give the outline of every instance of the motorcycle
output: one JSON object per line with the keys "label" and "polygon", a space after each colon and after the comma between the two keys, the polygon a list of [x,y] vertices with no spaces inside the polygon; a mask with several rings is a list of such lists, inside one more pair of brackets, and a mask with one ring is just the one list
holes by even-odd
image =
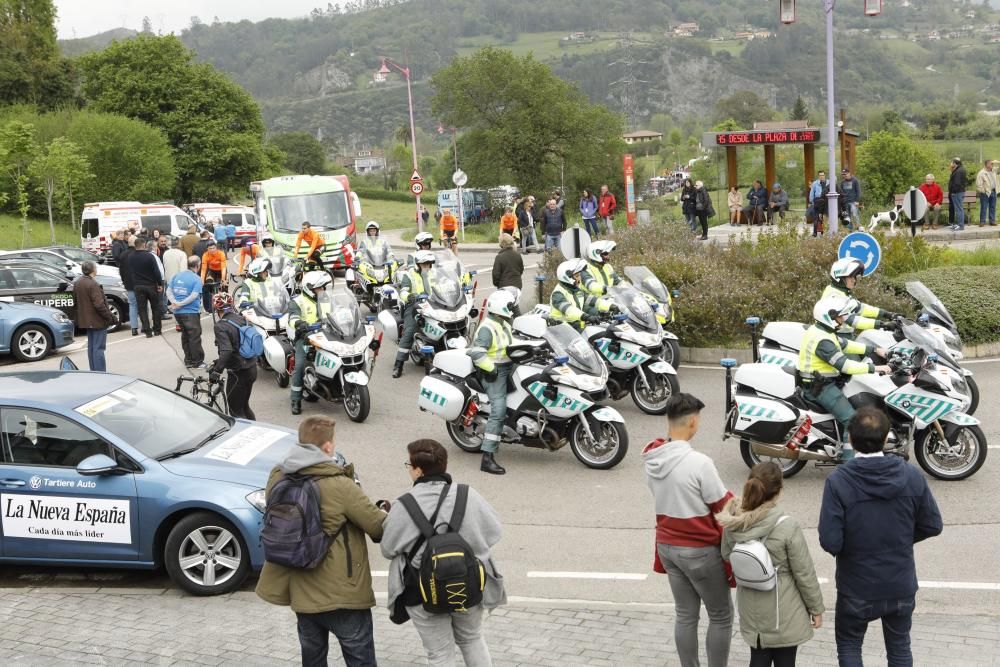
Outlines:
{"label": "motorcycle", "polygon": [[[680,349],[678,337],[666,329],[674,320],[674,314],[671,293],[661,281],[645,266],[628,266],[623,269],[625,277],[650,303],[662,328],[663,348],[660,358],[676,370],[679,366],[680,360]],[[679,296],[675,290],[673,297]]]}
{"label": "motorcycle", "polygon": [[271,368],[276,374],[276,380],[279,387],[284,388],[288,386],[294,365],[294,348],[286,332],[287,328],[290,298],[280,278],[270,277],[263,283],[261,296],[252,304],[246,303],[248,291],[243,284],[234,292],[234,300],[247,323],[258,329],[264,338],[264,353],[257,361],[262,368]]}
{"label": "motorcycle", "polygon": [[[890,375],[865,374],[852,376],[842,389],[853,407],[874,406],[886,412],[892,424],[884,453],[908,458],[911,447],[920,465],[928,474],[943,480],[962,480],[974,474],[984,464],[988,448],[979,420],[961,411],[966,397],[956,389],[956,380],[961,379],[961,369],[940,342],[913,321],[901,320],[902,334],[916,346],[912,354],[892,353],[888,362],[893,371]],[[779,464],[785,477],[791,477],[812,460],[819,465],[839,463],[844,436],[839,425],[825,409],[808,399],[797,384],[798,372],[792,367],[766,363],[743,364],[733,373],[737,361],[725,358],[721,363],[726,369],[726,414],[723,437],[739,437],[741,454],[748,467],[769,459]]]}
{"label": "motorcycle", "polygon": [[395,260],[389,260],[389,248],[383,244],[376,248],[362,247],[354,265],[346,271],[345,279],[359,303],[363,303],[368,307],[369,311],[374,313],[381,310],[383,291],[385,287],[391,287],[398,264]]}
{"label": "motorcycle", "polygon": [[[363,320],[356,300],[350,294],[319,294],[316,305],[321,321],[309,326],[306,333],[308,346],[303,378],[303,397],[343,403],[349,418],[356,422],[364,422],[370,411],[370,395],[368,386],[380,342],[376,339],[372,316]],[[294,340],[294,330],[289,329],[289,337]]]}
{"label": "motorcycle", "polygon": [[[513,328],[517,337],[508,348],[508,356],[515,365],[508,393],[503,442],[556,451],[568,442],[577,459],[589,468],[610,469],[623,460],[628,449],[628,436],[622,416],[613,408],[597,405],[607,394],[608,370],[592,346],[567,324],[547,326],[543,317],[525,315],[514,319]],[[490,408],[489,399],[470,358],[464,350],[445,350],[434,355],[430,370],[421,380],[417,407],[444,419],[449,437],[463,452],[481,452]]]}

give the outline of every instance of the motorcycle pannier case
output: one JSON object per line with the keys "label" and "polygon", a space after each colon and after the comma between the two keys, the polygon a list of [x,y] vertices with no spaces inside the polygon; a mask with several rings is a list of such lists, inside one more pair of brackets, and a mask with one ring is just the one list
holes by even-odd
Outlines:
{"label": "motorcycle pannier case", "polygon": [[430,412],[448,421],[452,421],[462,415],[471,394],[467,387],[453,383],[434,375],[428,375],[421,380],[417,406],[423,410]]}
{"label": "motorcycle pannier case", "polygon": [[731,418],[731,430],[734,436],[757,442],[776,444],[786,442],[794,428],[799,424],[799,411],[781,402],[757,396],[749,396],[738,394],[734,397],[736,405],[735,411]]}

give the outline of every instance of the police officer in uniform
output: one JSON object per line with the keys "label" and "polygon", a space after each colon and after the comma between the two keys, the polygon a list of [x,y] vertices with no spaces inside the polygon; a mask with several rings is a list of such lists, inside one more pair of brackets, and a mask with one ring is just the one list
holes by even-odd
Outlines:
{"label": "police officer in uniform", "polygon": [[414,254],[415,267],[402,273],[402,277],[400,281],[400,303],[402,308],[404,331],[400,340],[392,373],[393,379],[401,377],[403,365],[412,348],[416,325],[416,308],[418,297],[429,294],[432,286],[432,277],[433,266],[436,260],[435,256],[432,252],[421,250]]}
{"label": "police officer in uniform", "polygon": [[415,254],[421,250],[430,251],[433,241],[433,235],[428,232],[419,232],[414,239],[416,249],[414,253],[407,254],[406,263],[406,267],[411,268],[415,266],[414,261]]}
{"label": "police officer in uniform", "polygon": [[513,314],[514,296],[506,290],[497,290],[487,299],[486,308],[487,315],[477,330],[473,345],[467,352],[479,370],[489,399],[490,413],[482,447],[481,471],[497,475],[504,475],[506,470],[496,462],[495,455],[498,449],[505,423],[508,382],[514,365],[507,355],[507,348],[513,340],[511,321]]}
{"label": "police officer in uniform", "polygon": [[238,306],[242,309],[245,303],[252,305],[264,295],[264,286],[268,280],[271,267],[271,261],[266,257],[259,257],[251,262],[247,270],[248,280],[244,281],[242,287],[245,292],[245,297]]}
{"label": "police officer in uniform", "polygon": [[582,275],[582,283],[586,291],[595,296],[603,296],[607,294],[609,287],[618,285],[624,282],[609,262],[609,256],[616,246],[615,242],[608,240],[599,240],[591,243],[587,251],[588,258],[585,272]]}
{"label": "police officer in uniform", "polygon": [[602,314],[618,311],[618,307],[610,301],[588,293],[581,285],[581,275],[588,267],[583,259],[572,259],[561,263],[557,268],[556,274],[559,282],[550,294],[551,319],[561,322],[567,322],[581,331],[586,324],[599,322]]}
{"label": "police officer in uniform", "polygon": [[877,328],[891,328],[894,320],[899,314],[881,309],[858,301],[852,297],[851,292],[864,272],[864,265],[860,260],[853,258],[845,258],[836,260],[830,270],[831,283],[823,291],[821,299],[837,296],[841,296],[852,301],[856,304],[856,311],[848,315],[845,321],[845,325],[856,331],[862,331]]}
{"label": "police officer in uniform", "polygon": [[301,293],[291,300],[289,307],[288,329],[294,341],[295,353],[294,369],[291,380],[291,414],[296,415],[301,414],[302,386],[306,360],[307,330],[309,326],[317,323],[327,313],[321,313],[316,299],[328,289],[332,288],[333,280],[326,271],[311,271],[304,274]]}

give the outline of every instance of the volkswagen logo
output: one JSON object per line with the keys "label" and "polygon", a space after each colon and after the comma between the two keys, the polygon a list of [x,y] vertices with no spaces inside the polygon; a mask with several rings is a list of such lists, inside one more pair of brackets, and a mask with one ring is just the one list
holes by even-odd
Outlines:
{"label": "volkswagen logo", "polygon": [[29,483],[30,488],[36,490],[40,488],[42,484],[42,480],[43,479],[36,475],[30,478]]}

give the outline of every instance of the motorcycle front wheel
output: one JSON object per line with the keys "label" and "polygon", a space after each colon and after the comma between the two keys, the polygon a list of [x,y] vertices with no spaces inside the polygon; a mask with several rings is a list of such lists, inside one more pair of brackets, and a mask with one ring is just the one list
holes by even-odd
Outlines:
{"label": "motorcycle front wheel", "polygon": [[661,355],[661,359],[672,366],[676,371],[679,367],[680,361],[680,348],[678,340],[674,339],[665,339],[663,342],[663,350]]}
{"label": "motorcycle front wheel", "polygon": [[288,387],[290,382],[290,376],[286,373],[279,373],[281,372],[275,374],[277,383],[279,387],[284,389]]}
{"label": "motorcycle front wheel", "polygon": [[964,379],[968,387],[971,401],[970,405],[966,413],[973,416],[980,402],[980,394],[978,386],[973,376],[970,375],[965,377]]}
{"label": "motorcycle front wheel", "polygon": [[623,423],[616,422],[597,422],[596,428],[600,431],[594,433],[595,439],[590,438],[585,431],[581,422],[576,420],[569,436],[571,449],[579,461],[590,468],[606,470],[614,467],[624,459],[628,448],[628,435]]}
{"label": "motorcycle front wheel", "polygon": [[778,465],[781,469],[783,478],[790,478],[802,470],[806,465],[806,461],[766,456],[760,455],[753,451],[751,444],[748,440],[740,439],[740,449],[742,457],[746,465],[751,468],[760,463],[765,462],[772,462]]}
{"label": "motorcycle front wheel", "polygon": [[345,410],[352,421],[360,423],[365,421],[370,411],[370,393],[368,387],[350,383],[346,383],[344,387],[344,399],[343,399]]}
{"label": "motorcycle front wheel", "polygon": [[462,450],[469,453],[480,453],[483,442],[483,435],[477,435],[473,427],[467,427],[448,422],[446,428],[449,436],[456,446]]}
{"label": "motorcycle front wheel", "polygon": [[666,413],[667,401],[680,390],[679,383],[676,376],[658,373],[648,372],[647,377],[649,386],[645,388],[641,377],[638,373],[634,374],[630,389],[633,400],[639,409],[647,414],[656,415],[662,415]]}
{"label": "motorcycle front wheel", "polygon": [[920,466],[930,475],[939,479],[953,481],[966,479],[979,470],[985,462],[988,450],[986,438],[980,426],[959,426],[952,424],[943,425],[946,442],[942,442],[935,428],[929,427],[917,434],[915,446],[915,455]]}

